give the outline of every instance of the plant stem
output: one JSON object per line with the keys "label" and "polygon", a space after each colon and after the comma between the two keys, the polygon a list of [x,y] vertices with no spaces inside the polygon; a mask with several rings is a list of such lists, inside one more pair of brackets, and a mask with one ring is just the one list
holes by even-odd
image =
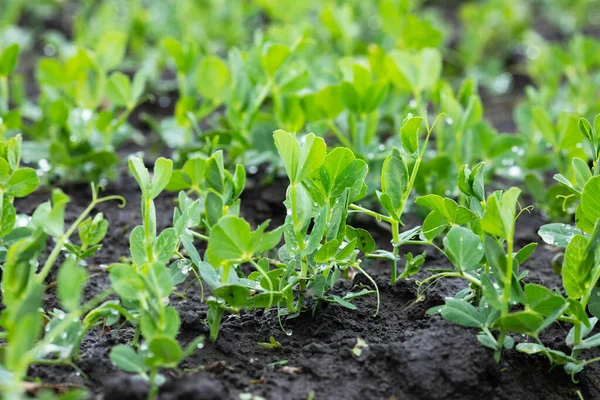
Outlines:
{"label": "plant stem", "polygon": [[[505,272],[504,282],[503,303],[505,306],[501,313],[502,317],[508,315],[510,308],[510,299],[513,269],[513,261],[514,231],[514,225],[513,229],[507,240],[507,268]],[[504,344],[504,341],[506,337],[506,330],[501,330],[497,343],[498,345],[494,355],[495,360],[499,362]]]}
{"label": "plant stem", "polygon": [[377,317],[379,312],[380,306],[380,295],[378,287],[374,279],[368,274],[357,264],[358,265],[354,265],[354,269],[355,268],[361,272],[374,286],[376,291],[377,303],[376,311],[373,317]]}
{"label": "plant stem", "polygon": [[53,249],[37,277],[36,278],[39,283],[43,283],[56,261],[65,243],[75,231],[78,227],[98,204],[112,200],[120,200],[124,205],[125,199],[120,196],[108,196],[103,198],[97,199],[95,193],[93,200],[89,205],[63,235],[60,236]]}
{"label": "plant stem", "polygon": [[155,226],[153,230],[153,225],[152,221],[156,221],[151,214],[153,203],[149,197],[145,197],[143,205],[143,224],[144,228],[146,251],[146,255],[149,263],[154,261],[153,244],[154,238],[156,234],[155,231]]}
{"label": "plant stem", "polygon": [[379,221],[383,221],[391,224],[394,220],[393,218],[368,209],[355,204],[350,204],[348,208],[372,217]]}
{"label": "plant stem", "polygon": [[332,120],[327,120],[328,127],[329,127],[331,131],[342,145],[349,148],[352,148],[352,144],[350,142],[344,135],[340,129],[336,126],[334,121]]}
{"label": "plant stem", "polygon": [[199,239],[201,240],[208,241],[209,239],[209,237],[200,233],[190,230],[189,231],[194,237]]}
{"label": "plant stem", "polygon": [[397,281],[398,277],[397,276],[397,258],[399,251],[399,225],[398,221],[394,221],[391,223],[392,235],[393,236],[392,240],[394,259],[395,260],[391,260],[391,273],[390,284],[394,286]]}
{"label": "plant stem", "polygon": [[152,367],[150,374],[149,380],[150,382],[150,390],[148,396],[148,400],[153,400],[157,398],[158,392],[158,387],[156,384],[156,377],[158,372],[158,368],[156,367]]}

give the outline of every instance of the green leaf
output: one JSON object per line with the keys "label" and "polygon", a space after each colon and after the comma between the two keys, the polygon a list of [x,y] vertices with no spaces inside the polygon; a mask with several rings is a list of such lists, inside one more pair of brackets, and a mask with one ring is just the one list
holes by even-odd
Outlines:
{"label": "green leaf", "polygon": [[107,96],[112,105],[118,107],[130,107],[131,91],[131,84],[130,80],[126,75],[118,71],[111,74],[108,80],[106,91]]}
{"label": "green leaf", "polygon": [[544,225],[538,230],[538,234],[544,242],[550,245],[563,248],[567,247],[572,239],[577,235],[583,233],[581,230],[571,225],[560,223],[552,223]]}
{"label": "green leaf", "polygon": [[562,352],[555,350],[549,349],[541,344],[537,343],[520,343],[516,346],[516,350],[528,354],[542,354],[550,359],[552,363],[562,365],[573,362],[578,362],[575,359]]}
{"label": "green leaf", "polygon": [[4,265],[2,280],[3,296],[3,303],[8,306],[15,300],[20,300],[30,285],[36,266],[36,260],[45,243],[46,236],[38,232],[33,235],[15,242],[9,249],[6,255],[6,261]]}
{"label": "green leaf", "polygon": [[112,286],[123,300],[137,300],[138,296],[146,291],[146,287],[142,276],[138,274],[136,267],[128,264],[117,264],[111,266],[109,270],[109,276]]}
{"label": "green leaf", "polygon": [[460,299],[447,299],[446,304],[442,307],[441,312],[442,317],[448,321],[456,324],[462,326],[476,328],[484,327],[485,321],[482,314],[473,306],[464,300]]}
{"label": "green leaf", "polygon": [[282,130],[278,130],[274,132],[275,144],[282,159],[287,173],[291,183],[295,184],[310,176],[319,169],[325,159],[326,149],[326,145],[323,139],[317,137],[311,133],[304,138],[302,148],[293,135]]}
{"label": "green leaf", "polygon": [[0,219],[0,237],[8,235],[13,229],[15,225],[16,221],[16,210],[12,203],[5,197],[2,200],[2,205]]}
{"label": "green leaf", "polygon": [[146,249],[146,244],[144,230],[143,226],[136,226],[132,231],[130,235],[130,253],[133,260],[136,265],[140,266],[144,264],[149,261],[148,256]]}
{"label": "green leaf", "polygon": [[529,311],[518,311],[520,312],[513,313],[500,318],[496,321],[496,325],[503,330],[520,334],[528,334],[533,336],[537,335],[538,330],[544,322],[543,318],[537,313]]}
{"label": "green leaf", "polygon": [[586,161],[576,157],[572,158],[572,164],[575,175],[575,184],[576,188],[579,192],[583,192],[583,189],[588,181],[592,178],[592,173]]}
{"label": "green leaf", "polygon": [[232,307],[237,308],[241,308],[245,306],[251,295],[251,291],[247,287],[239,285],[230,284],[220,286],[212,291],[213,295],[224,300],[228,304]]}
{"label": "green leaf", "polygon": [[520,249],[514,257],[518,261],[519,265],[521,265],[527,261],[533,253],[537,247],[539,243],[530,243]]}
{"label": "green leaf", "polygon": [[196,87],[199,93],[206,99],[218,104],[228,97],[228,89],[231,79],[231,75],[226,63],[217,56],[208,55],[201,61],[196,73]]}
{"label": "green leaf", "polygon": [[290,54],[290,49],[286,46],[281,44],[273,43],[267,43],[262,47],[261,62],[263,67],[269,76],[273,76],[277,72],[281,66],[286,60]]}
{"label": "green leaf", "polygon": [[108,229],[108,221],[104,219],[102,213],[98,213],[93,219],[90,217],[85,220],[79,225],[78,230],[79,236],[82,243],[91,246],[95,245],[101,242],[105,236]]}
{"label": "green leaf", "polygon": [[589,285],[589,278],[594,268],[597,268],[596,255],[600,238],[600,223],[597,223],[592,234],[589,239],[582,235],[575,235],[567,247],[562,268],[563,284],[570,299],[578,299],[586,292]]}
{"label": "green leaf", "polygon": [[401,128],[400,135],[402,142],[403,147],[410,153],[414,153],[418,151],[419,145],[418,141],[419,137],[419,129],[422,121],[422,117],[411,117],[406,120]]}
{"label": "green leaf", "polygon": [[398,149],[394,148],[390,154],[384,161],[382,169],[382,176],[381,180],[382,192],[390,197],[392,208],[398,213],[402,209],[405,195],[408,189],[409,174],[407,166]]}
{"label": "green leaf", "polygon": [[567,301],[561,296],[553,292],[549,289],[541,285],[535,284],[527,284],[525,287],[525,292],[527,304],[533,310],[545,316],[549,316],[557,309],[561,308]]}
{"label": "green leaf", "polygon": [[484,255],[483,245],[479,237],[470,230],[466,228],[458,226],[454,226],[447,234],[443,241],[445,249],[453,262],[454,265],[458,271],[466,271],[471,269],[477,265]]}
{"label": "green leaf", "polygon": [[588,349],[600,346],[600,333],[595,335],[594,335],[584,340],[579,344],[573,347],[573,350],[577,351],[582,350]]}
{"label": "green leaf", "polygon": [[503,288],[506,284],[505,279],[506,281],[507,262],[506,255],[502,246],[496,239],[486,234],[484,241],[484,246],[486,258],[488,264],[494,277],[498,283]]}
{"label": "green leaf", "polygon": [[431,241],[435,238],[440,234],[450,225],[448,220],[441,214],[437,211],[433,209],[424,220],[422,230],[422,234],[427,240]]}
{"label": "green leaf", "polygon": [[176,367],[181,360],[183,352],[179,344],[173,338],[166,336],[154,336],[149,343],[148,348],[152,355],[149,361],[152,365],[163,367]]}
{"label": "green leaf", "polygon": [[153,199],[157,197],[165,188],[168,184],[170,180],[172,171],[173,163],[171,160],[161,157],[155,161],[154,170],[152,180],[150,187],[150,198]]}
{"label": "green leaf", "polygon": [[253,250],[251,247],[251,229],[249,224],[242,218],[234,216],[225,216],[218,221],[211,231],[207,252],[209,261],[216,268],[224,264],[228,264],[244,262],[250,260],[253,254]]}
{"label": "green leaf", "polygon": [[110,70],[119,66],[123,59],[125,54],[127,43],[127,36],[124,32],[116,31],[102,33],[96,43],[96,52],[98,64],[105,70]]}
{"label": "green leaf", "polygon": [[336,148],[326,155],[318,173],[313,176],[314,184],[317,185],[326,197],[333,198],[340,196],[345,189],[360,188],[360,184],[364,181],[368,170],[368,166],[363,160],[357,160],[351,150],[346,148]]}
{"label": "green leaf", "polygon": [[505,239],[512,237],[514,233],[514,224],[516,213],[517,200],[521,191],[517,187],[513,187],[502,193],[501,191],[497,191],[488,197],[486,208],[481,224],[484,231],[492,235]]}
{"label": "green leaf", "polygon": [[593,146],[595,143],[593,133],[593,129],[590,123],[587,119],[583,118],[580,118],[578,122],[578,126],[580,131],[589,141]]}
{"label": "green leaf", "polygon": [[57,294],[61,304],[67,311],[74,311],[80,306],[84,287],[87,281],[88,275],[85,269],[77,265],[77,259],[74,257],[69,257],[61,266],[58,273],[57,282]]}
{"label": "green leaf", "polygon": [[376,247],[376,243],[371,235],[367,230],[360,228],[354,228],[346,225],[346,236],[348,240],[356,239],[356,245],[358,249],[362,251],[366,255],[374,251]]}
{"label": "green leaf", "polygon": [[562,271],[563,281],[563,285],[569,297],[573,299],[579,299],[585,292],[587,288],[587,280],[591,267],[586,262],[589,242],[587,238],[581,235],[575,235],[567,247],[565,253]]}
{"label": "green leaf", "polygon": [[178,237],[176,232],[174,228],[168,228],[161,232],[161,233],[155,240],[153,244],[153,250],[156,262],[162,264],[167,264],[177,248],[178,242]]}
{"label": "green leaf", "polygon": [[593,288],[589,299],[588,308],[589,312],[598,319],[600,316],[600,288]]}
{"label": "green leaf", "polygon": [[0,76],[6,77],[12,74],[16,68],[20,51],[19,45],[15,43],[5,48],[4,51],[0,55]]}
{"label": "green leaf", "polygon": [[545,141],[549,143],[554,146],[559,145],[558,140],[557,133],[547,112],[543,108],[539,107],[535,107],[532,112],[533,118],[533,122],[535,127],[542,135]]}
{"label": "green leaf", "polygon": [[600,176],[595,176],[589,180],[584,187],[581,198],[581,203],[577,209],[576,216],[576,226],[587,233],[590,233],[596,223],[600,218]]}
{"label": "green leaf", "polygon": [[116,345],[111,351],[109,356],[110,360],[114,363],[121,369],[126,372],[135,373],[141,373],[146,371],[143,358],[134,351],[130,346],[124,345]]}
{"label": "green leaf", "polygon": [[34,212],[32,216],[32,225],[41,228],[48,234],[54,237],[58,237],[62,235],[64,231],[64,214],[66,206],[69,201],[69,197],[63,193],[61,189],[54,189],[52,193],[52,198],[50,202],[46,202],[40,205]]}
{"label": "green leaf", "polygon": [[5,191],[8,196],[16,197],[18,198],[27,196],[33,192],[37,187],[39,183],[39,179],[36,171],[30,168],[21,168],[14,172],[7,183]]}
{"label": "green leaf", "polygon": [[138,157],[134,158],[130,158],[128,164],[129,168],[131,172],[138,184],[144,195],[149,195],[151,187],[150,186],[150,180],[148,172],[146,168],[142,159]]}

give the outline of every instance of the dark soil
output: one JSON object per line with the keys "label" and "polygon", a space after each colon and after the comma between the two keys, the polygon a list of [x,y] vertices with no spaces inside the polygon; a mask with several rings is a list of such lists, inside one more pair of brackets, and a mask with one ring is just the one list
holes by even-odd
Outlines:
{"label": "dark soil", "polygon": [[[379,317],[373,318],[376,296],[357,299],[355,311],[332,305],[320,308],[313,319],[310,309],[296,319],[282,322],[287,333],[280,328],[275,310],[265,313],[260,311],[225,317],[217,344],[208,344],[183,363],[181,371],[163,371],[168,381],[160,390],[160,399],[237,399],[240,393],[251,393],[269,399],[306,399],[313,394],[316,399],[576,399],[578,390],[587,400],[600,398],[599,367],[592,365],[579,375],[580,384],[574,384],[559,367],[551,371],[547,359],[508,351],[498,365],[490,352],[478,343],[475,330],[455,326],[436,316],[425,316],[426,309],[443,303],[444,296],[452,295],[465,285],[459,280],[443,281],[418,302],[416,283],[404,280],[393,287],[389,287],[387,265],[370,263],[365,268],[375,277],[381,291],[381,309]],[[69,367],[33,366],[29,375],[46,383],[74,384],[89,387],[91,399],[145,399],[148,388],[144,382],[115,368],[108,357],[111,347],[131,340],[132,330],[127,328],[110,332],[98,328],[89,332],[82,346],[81,358],[75,362],[88,377],[87,381]],[[96,273],[86,289],[88,298],[108,286],[107,274],[99,265],[111,263],[129,254],[127,237],[132,228],[141,222],[138,191],[134,181],[124,174],[118,182],[108,186],[107,192],[123,194],[129,202],[125,209],[118,209],[114,203],[100,206],[110,223],[110,229],[103,246],[88,267]],[[260,189],[257,185],[244,193],[242,214],[254,224],[271,216],[281,215],[286,183],[277,180],[271,187]],[[181,314],[182,326],[179,338],[184,344],[199,335],[209,335],[206,323],[206,306],[200,302],[199,289],[193,285],[188,291],[186,299],[172,299]],[[553,273],[549,263],[556,251],[541,244],[530,260],[522,267],[530,271],[529,280],[543,283],[550,287],[561,287],[560,278]],[[537,239],[536,230],[543,222],[539,214],[523,215],[519,222],[516,241],[519,247]],[[72,199],[66,219],[71,222],[87,204],[90,196],[85,186],[76,185],[64,188]],[[156,204],[159,229],[171,225],[174,195],[158,197]],[[559,349],[569,327],[556,325],[541,338],[545,343]],[[20,212],[31,212],[34,206],[49,198],[49,193],[41,191],[17,204]],[[357,274],[352,281],[340,282],[334,291],[343,293],[358,285],[368,285],[368,280]],[[426,268],[448,267],[448,263],[435,253],[429,252]],[[260,348],[256,343],[269,341],[271,335],[282,344],[283,349],[271,351]],[[382,248],[390,245],[382,227],[371,225]],[[351,354],[358,337],[369,343],[359,358]],[[59,305],[51,289],[46,298],[47,311]],[[515,336],[517,342],[526,339]]]}

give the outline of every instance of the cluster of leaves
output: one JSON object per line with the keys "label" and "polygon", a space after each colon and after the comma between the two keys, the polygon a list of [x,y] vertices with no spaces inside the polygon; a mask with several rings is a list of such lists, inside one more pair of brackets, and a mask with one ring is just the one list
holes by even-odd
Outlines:
{"label": "cluster of leaves", "polygon": [[[552,290],[539,284],[524,283],[528,271],[521,271],[520,267],[531,255],[538,244],[532,242],[515,252],[514,245],[515,222],[522,211],[518,202],[520,190],[514,187],[504,191],[496,191],[486,198],[483,181],[483,168],[480,163],[472,170],[464,166],[459,176],[458,186],[466,203],[462,206],[450,199],[431,194],[417,198],[416,203],[432,210],[424,222],[420,236],[421,243],[434,246],[448,258],[454,268],[450,270],[431,270],[432,274],[418,283],[424,290],[444,278],[463,278],[470,284],[451,298],[447,298],[444,305],[430,309],[429,314],[440,314],[444,319],[462,326],[479,329],[478,339],[481,344],[494,350],[496,359],[500,357],[502,350],[513,348],[514,340],[509,334],[528,335],[534,342],[523,341],[516,346],[516,351],[546,356],[552,364],[564,366],[566,372],[574,376],[590,363],[597,362],[597,358],[585,359],[580,352],[600,345],[597,335],[590,335],[600,315],[597,284],[600,277],[600,216],[597,199],[600,194],[600,179],[597,175],[598,149],[599,140],[597,130],[583,117],[578,123],[579,129],[592,148],[593,160],[592,169],[581,159],[575,157],[571,160],[577,176],[572,181],[559,174],[554,177],[568,192],[576,208],[575,225],[555,223],[544,225],[539,232],[542,239],[551,246],[565,248],[564,257],[557,258],[558,273],[562,276],[564,291]],[[555,322],[573,325],[565,338],[565,345],[572,349],[570,353],[548,347],[540,340],[540,334]],[[435,238],[445,232],[442,249],[434,243]]]}
{"label": "cluster of leaves", "polygon": [[[13,198],[26,196],[37,188],[38,178],[34,170],[20,167],[21,149],[21,140],[18,136],[1,143],[2,153],[0,160],[3,172],[2,185],[2,227],[1,244],[2,272],[2,312],[0,316],[1,336],[4,342],[0,372],[0,387],[6,398],[21,398],[23,383],[30,365],[38,363],[71,365],[76,368],[73,362],[78,356],[80,344],[88,330],[94,327],[94,323],[85,319],[87,313],[112,293],[109,289],[84,302],[83,291],[89,276],[85,267],[85,259],[94,255],[106,233],[108,224],[101,212],[91,217],[92,210],[99,204],[111,200],[125,200],[118,196],[98,197],[99,188],[92,185],[92,202],[69,227],[65,227],[64,216],[69,199],[60,189],[53,190],[51,200],[38,206],[25,224],[16,222],[16,213],[13,203]],[[64,251],[64,259],[58,269],[56,281],[56,291],[61,309],[47,310],[43,307],[44,293],[48,287],[46,279]],[[52,248],[45,251],[48,237],[53,238],[55,243]],[[79,244],[69,242],[76,232]],[[43,260],[41,254],[47,254]]]}

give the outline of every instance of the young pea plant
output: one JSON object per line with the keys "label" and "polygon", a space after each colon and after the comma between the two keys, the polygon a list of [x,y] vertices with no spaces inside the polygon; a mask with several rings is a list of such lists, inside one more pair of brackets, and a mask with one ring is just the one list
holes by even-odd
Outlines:
{"label": "young pea plant", "polygon": [[114,166],[119,162],[115,151],[121,143],[136,136],[136,131],[126,122],[132,111],[146,98],[143,94],[146,82],[146,76],[144,71],[137,72],[132,79],[120,71],[108,73],[120,64],[124,55],[126,38],[124,34],[114,32],[105,36],[98,42],[94,52],[82,49],[63,61],[49,58],[41,60],[37,69],[37,77],[41,90],[41,96],[39,102],[39,117],[34,118],[35,124],[23,128],[27,136],[36,141],[28,144],[32,160],[46,164],[49,172],[67,180],[82,181],[96,181],[102,178],[113,178],[115,174]]}
{"label": "young pea plant", "polygon": [[[201,55],[199,50],[193,44],[179,42],[173,39],[165,39],[163,43],[170,56],[175,60],[180,98],[176,106],[175,119],[161,122],[165,140],[172,147],[179,148],[191,145],[200,146],[199,140],[207,140],[219,136],[218,142],[225,144],[233,143],[230,154],[234,159],[238,156],[244,157],[245,151],[252,148],[265,148],[267,137],[256,137],[254,130],[259,114],[263,109],[267,99],[271,98],[273,110],[268,114],[272,124],[297,129],[304,124],[298,99],[291,95],[305,85],[306,73],[302,68],[286,70],[282,67],[294,52],[299,43],[294,43],[291,47],[278,43],[258,41],[249,51],[243,53],[235,47],[229,53],[227,62],[214,55]],[[225,106],[224,119],[209,118],[220,106]],[[205,132],[201,131],[198,122],[206,119],[210,126],[210,130]]]}
{"label": "young pea plant", "polygon": [[[519,189],[513,187],[504,192],[496,191],[485,199],[483,180],[483,165],[479,164],[472,170],[463,166],[459,175],[459,188],[466,198],[467,207],[461,206],[451,199],[430,195],[417,198],[416,203],[432,210],[424,222],[421,244],[433,245],[449,259],[453,266],[453,270],[434,270],[432,275],[419,282],[419,286],[427,288],[442,278],[461,278],[469,282],[469,287],[456,294],[454,298],[447,299],[444,306],[431,308],[430,313],[440,313],[444,319],[462,326],[480,328],[478,339],[484,346],[494,349],[496,361],[500,359],[502,350],[512,348],[514,341],[508,333],[528,334],[538,339],[539,333],[559,317],[549,315],[543,307],[537,307],[544,295],[542,286],[527,284],[524,289],[522,281],[528,274],[519,272],[519,267],[528,259],[537,246],[534,242],[516,252],[514,248],[515,221],[524,209],[517,214]],[[433,243],[433,239],[449,228],[443,240],[443,250]],[[510,312],[518,304],[525,306],[525,311]],[[493,331],[500,331],[495,337]]]}
{"label": "young pea plant", "polygon": [[[390,284],[394,284],[401,278],[407,276],[409,269],[402,274],[398,275],[398,266],[400,246],[408,242],[419,233],[420,227],[414,228],[401,232],[399,227],[403,226],[402,215],[406,207],[418,174],[420,165],[425,155],[430,136],[439,116],[430,127],[426,117],[409,116],[405,121],[400,131],[400,136],[405,153],[403,154],[400,149],[394,148],[384,161],[381,176],[381,191],[376,191],[380,203],[387,215],[376,212],[355,204],[349,204],[350,210],[368,215],[376,219],[391,224],[393,252],[379,250],[368,255],[369,257],[389,259],[391,264],[391,273]],[[420,143],[420,128],[424,119],[426,134],[424,141]],[[412,163],[412,168],[409,173],[409,163]],[[416,263],[420,262],[421,258],[416,258]]]}
{"label": "young pea plant", "polygon": [[[553,176],[559,185],[555,190],[550,189],[542,200],[546,200],[557,207],[564,213],[572,214],[576,212],[585,185],[592,177],[600,175],[600,167],[598,167],[600,159],[600,139],[597,132],[600,127],[600,118],[596,117],[593,127],[587,119],[580,118],[575,129],[574,126],[567,131],[562,142],[567,140],[571,143],[569,151],[564,154],[563,169],[559,168],[559,173]],[[562,223],[553,223],[543,227],[540,232],[542,233],[547,229],[554,231],[567,227],[566,231],[570,231],[570,225]],[[544,187],[541,181],[530,180],[529,184],[533,182],[532,193],[543,191]],[[575,125],[574,118],[570,117],[571,125]],[[589,147],[589,151],[585,152],[586,142]],[[587,166],[591,157],[592,167]]]}
{"label": "young pea plant", "polygon": [[[340,84],[327,86],[316,92],[302,96],[302,102],[307,121],[314,123],[319,122],[327,127],[334,135],[341,145],[349,148],[355,153],[364,157],[376,147],[373,140],[377,131],[380,115],[378,109],[387,96],[389,85],[387,80],[381,78],[374,81],[370,70],[358,63],[350,63],[341,67],[344,79]],[[336,119],[346,110],[346,132],[339,128]]]}
{"label": "young pea plant", "polygon": [[[63,364],[78,369],[73,362],[77,355],[80,343],[87,329],[81,321],[85,314],[111,294],[112,288],[101,292],[85,303],[81,303],[88,274],[79,264],[83,257],[91,255],[106,232],[106,221],[97,215],[92,220],[88,217],[98,204],[113,200],[126,201],[120,196],[99,197],[99,188],[92,184],[92,202],[66,230],[64,222],[64,212],[69,198],[59,190],[54,190],[51,200],[39,206],[32,215],[29,226],[15,229],[9,235],[11,244],[4,257],[2,280],[3,302],[4,308],[0,317],[0,324],[4,330],[0,334],[5,342],[0,369],[3,373],[0,386],[7,399],[19,399],[23,393],[23,382],[31,364]],[[46,280],[63,250],[67,248],[67,258],[59,268],[56,285],[59,302],[67,312],[58,309],[48,313],[44,310],[43,296],[46,289]],[[38,259],[45,247],[47,236],[54,237],[55,244],[41,267]],[[82,246],[65,247],[71,237],[78,230]],[[71,253],[69,249],[77,249],[77,253]],[[84,248],[90,251],[78,251]]]}
{"label": "young pea plant", "polygon": [[[350,293],[343,298],[326,295],[326,290],[332,288],[343,272],[350,268],[354,268],[366,276],[371,282],[377,295],[379,305],[379,294],[376,284],[360,266],[360,261],[357,257],[360,250],[367,254],[374,250],[374,241],[366,231],[355,229],[346,225],[349,207],[352,202],[364,197],[366,190],[365,179],[368,169],[367,163],[358,159],[348,148],[337,148],[328,153],[324,140],[310,133],[302,139],[302,147],[293,134],[278,129],[274,134],[275,144],[281,157],[290,182],[287,190],[285,203],[287,214],[283,229],[285,244],[279,251],[279,257],[292,275],[291,280],[292,286],[299,284],[296,305],[288,301],[286,305],[289,316],[294,316],[302,311],[307,293],[320,302],[336,303],[349,308],[355,308],[347,300],[374,292],[368,289],[357,293]],[[374,315],[378,315],[378,307]]]}
{"label": "young pea plant", "polygon": [[[600,345],[600,336],[596,334],[586,338],[592,332],[600,314],[600,304],[597,285],[600,278],[600,213],[597,206],[597,200],[600,193],[600,176],[592,176],[588,169],[589,176],[580,194],[575,220],[576,226],[561,224],[549,224],[542,227],[539,233],[543,240],[555,247],[565,248],[564,258],[560,269],[566,298],[557,293],[546,293],[542,306],[546,313],[535,309],[534,305],[529,306],[546,318],[543,326],[547,326],[550,318],[574,325],[565,339],[567,346],[571,348],[570,354],[549,348],[540,342],[517,345],[517,350],[530,354],[541,354],[547,357],[551,363],[564,366],[565,371],[575,380],[575,375],[583,370],[586,365],[600,361],[598,358],[582,359],[580,354],[583,350],[595,348]],[[541,288],[536,288],[536,292],[541,292]],[[591,319],[588,314],[594,315]]]}
{"label": "young pea plant", "polygon": [[[175,368],[185,358],[202,346],[203,337],[199,337],[182,349],[176,338],[179,331],[180,319],[177,310],[168,304],[168,299],[173,290],[173,281],[172,274],[166,266],[177,253],[181,240],[178,229],[171,227],[157,233],[154,199],[163,191],[170,181],[172,172],[172,161],[162,158],[156,159],[152,180],[141,158],[131,158],[129,162],[129,167],[142,192],[141,208],[143,219],[143,224],[133,229],[130,236],[130,247],[132,264],[112,264],[109,269],[112,286],[120,297],[124,307],[112,307],[135,326],[135,336],[132,345],[119,345],[111,350],[110,357],[115,364],[125,371],[140,374],[150,384],[149,399],[156,398],[159,386],[165,381],[159,373],[160,368]],[[140,335],[145,340],[138,344]]]}

